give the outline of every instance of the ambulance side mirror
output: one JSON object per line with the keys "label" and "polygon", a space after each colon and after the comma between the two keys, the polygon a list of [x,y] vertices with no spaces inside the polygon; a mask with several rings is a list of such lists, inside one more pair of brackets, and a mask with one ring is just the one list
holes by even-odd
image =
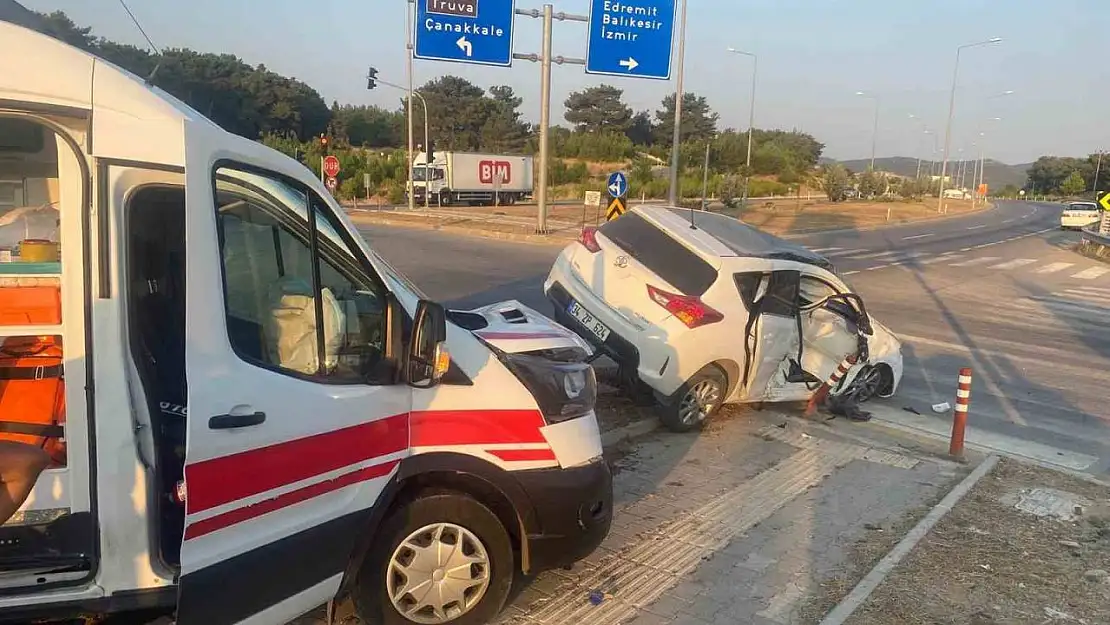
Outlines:
{"label": "ambulance side mirror", "polygon": [[446,345],[446,311],[441,304],[422,299],[418,304],[414,316],[410,343],[406,346],[403,367],[405,382],[416,388],[429,388],[438,384],[449,368],[450,358]]}

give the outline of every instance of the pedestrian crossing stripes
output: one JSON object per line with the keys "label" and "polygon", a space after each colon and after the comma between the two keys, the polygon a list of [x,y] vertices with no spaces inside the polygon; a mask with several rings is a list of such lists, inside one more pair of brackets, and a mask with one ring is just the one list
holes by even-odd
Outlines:
{"label": "pedestrian crossing stripes", "polygon": [[1058,262],[1056,263],[1051,263],[1036,270],[1035,273],[1040,274],[1046,274],[1055,273],[1069,268],[1074,266],[1074,263],[1064,262]]}
{"label": "pedestrian crossing stripes", "polygon": [[989,269],[1004,270],[1014,269],[1038,262],[1037,259],[1019,258],[991,266]]}
{"label": "pedestrian crossing stripes", "polygon": [[963,257],[963,254],[946,254],[928,259],[921,261],[922,264],[927,265],[938,263],[946,262],[959,259]]}
{"label": "pedestrian crossing stripes", "polygon": [[949,266],[956,267],[967,267],[985,264],[995,261],[1001,260],[1002,257],[986,256],[984,257],[979,257],[968,260],[950,264]]}
{"label": "pedestrian crossing stripes", "polygon": [[1075,274],[1071,277],[1076,279],[1091,280],[1095,279],[1105,274],[1110,273],[1110,268],[1094,266]]}

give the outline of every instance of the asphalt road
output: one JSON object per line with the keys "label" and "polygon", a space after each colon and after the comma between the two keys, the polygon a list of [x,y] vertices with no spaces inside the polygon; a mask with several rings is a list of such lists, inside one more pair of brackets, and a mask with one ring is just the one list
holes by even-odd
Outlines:
{"label": "asphalt road", "polygon": [[[881,419],[919,430],[944,431],[951,417],[933,414],[931,404],[953,400],[958,369],[969,365],[974,371],[970,421],[980,437],[1015,452],[1100,474],[1110,473],[1110,409],[1106,405],[1110,371],[1110,267],[1071,252],[1079,235],[1058,230],[1059,205],[1001,201],[995,209],[977,215],[879,230],[830,232],[793,237],[797,242],[826,254],[865,300],[871,313],[904,339],[907,365],[902,387],[894,399],[869,405]],[[459,307],[513,298],[548,313],[540,286],[559,248],[479,239],[427,231],[375,227],[364,232],[373,245],[432,296]]]}

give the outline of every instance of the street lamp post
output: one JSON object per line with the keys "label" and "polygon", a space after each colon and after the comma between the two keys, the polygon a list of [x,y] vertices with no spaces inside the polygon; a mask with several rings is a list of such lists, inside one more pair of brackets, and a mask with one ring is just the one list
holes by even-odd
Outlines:
{"label": "street lamp post", "polygon": [[917,148],[918,155],[917,162],[916,175],[915,180],[920,180],[924,146],[924,137],[932,133],[926,126],[923,120],[915,114],[910,114],[908,118],[918,120],[921,124],[921,132],[919,136]]}
{"label": "street lamp post", "polygon": [[998,37],[987,40],[963,45],[957,47],[952,83],[950,93],[950,102],[946,126],[940,182],[940,187],[938,195],[938,212],[942,212],[944,204],[945,181],[947,173],[947,164],[951,142],[951,129],[954,113],[955,97],[958,80],[959,61],[963,49],[998,43],[1003,40]]}
{"label": "street lamp post", "polygon": [[751,170],[751,165],[754,131],[754,116],[756,92],[756,86],[758,63],[758,58],[756,54],[729,47],[728,52],[735,54],[751,57],[753,62],[749,112],[749,119],[747,149],[746,164],[746,169],[741,202],[741,211],[745,210],[749,194],[749,190]]}
{"label": "street lamp post", "polygon": [[1099,199],[1099,192],[1098,185],[1103,153],[1101,149],[1098,152],[1098,156],[1096,166],[1093,183],[1093,191],[1095,195],[1095,200],[1098,201]]}
{"label": "street lamp post", "polygon": [[855,95],[874,100],[874,114],[870,168],[873,173],[875,170],[875,166],[877,139],[879,117],[880,105],[880,101],[878,96],[861,91],[857,91]]}
{"label": "street lamp post", "polygon": [[[428,156],[430,152],[429,111],[428,104],[424,96],[418,90],[411,90],[396,84],[375,77],[374,83],[409,92],[411,96],[415,96],[422,104],[424,116],[424,144],[425,162],[424,166],[425,180],[425,209],[430,208],[430,181],[428,177],[430,164]],[[412,172],[415,168],[414,161],[414,155],[410,153],[409,162],[410,176],[409,195],[414,197],[415,186],[411,181]],[[412,97],[409,98],[410,126],[412,126],[411,115],[411,105]],[[410,208],[415,208],[414,199],[410,204]]]}
{"label": "street lamp post", "polygon": [[416,8],[415,3],[406,3],[406,46],[408,91],[409,95],[407,102],[407,155],[408,183],[407,196],[408,209],[411,211],[415,209],[415,186],[413,176],[414,146],[413,99],[414,85],[414,44],[413,40],[414,30],[413,25]]}
{"label": "street lamp post", "polygon": [[675,109],[670,178],[669,203],[673,206],[678,206],[678,195],[681,133],[682,107],[684,96],[684,69],[685,47],[687,15],[687,0],[681,0],[681,20],[678,46]]}

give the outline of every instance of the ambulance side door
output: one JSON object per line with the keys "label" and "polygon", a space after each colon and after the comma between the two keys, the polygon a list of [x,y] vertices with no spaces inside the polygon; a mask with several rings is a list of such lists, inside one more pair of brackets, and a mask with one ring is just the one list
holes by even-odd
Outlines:
{"label": "ambulance side door", "polygon": [[[239,154],[227,150],[215,136],[206,149],[201,140],[187,144],[187,337],[188,428],[185,471],[187,515],[182,547],[177,624],[285,623],[335,596],[357,539],[368,523],[372,508],[408,450],[408,417],[411,407],[411,388],[394,383],[388,290],[336,216],[338,207],[291,162],[265,153]],[[272,170],[245,164],[264,162]]]}

